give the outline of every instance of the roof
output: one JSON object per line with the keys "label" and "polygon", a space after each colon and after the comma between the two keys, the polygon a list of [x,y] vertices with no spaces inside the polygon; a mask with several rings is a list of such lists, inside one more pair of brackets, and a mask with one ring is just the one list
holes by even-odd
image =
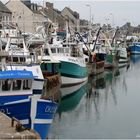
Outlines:
{"label": "roof", "polygon": [[12,13],[4,4],[0,1],[0,12]]}
{"label": "roof", "polygon": [[63,8],[66,9],[76,18],[79,18],[79,14],[75,11],[73,11],[68,7]]}
{"label": "roof", "polygon": [[34,13],[39,14],[41,14],[40,11],[38,11],[37,7],[38,9],[38,5],[34,3],[31,3],[31,0],[21,0],[22,3],[27,7]]}
{"label": "roof", "polygon": [[34,78],[32,72],[31,71],[21,70],[9,70],[5,71],[0,71],[0,79],[33,79]]}

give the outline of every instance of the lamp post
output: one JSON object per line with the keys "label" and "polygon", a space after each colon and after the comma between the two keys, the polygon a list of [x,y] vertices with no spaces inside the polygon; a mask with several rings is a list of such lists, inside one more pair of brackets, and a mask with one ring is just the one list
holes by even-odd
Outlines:
{"label": "lamp post", "polygon": [[91,27],[91,5],[90,4],[86,4],[87,7],[89,7],[89,13],[90,17],[89,18],[89,27]]}
{"label": "lamp post", "polygon": [[88,42],[90,42],[91,38],[91,5],[89,4],[87,4],[85,5],[89,7],[89,17],[90,15],[89,20],[89,29]]}
{"label": "lamp post", "polygon": [[108,24],[109,18],[105,18],[107,29],[108,31]]}
{"label": "lamp post", "polygon": [[111,13],[108,15],[112,16],[112,27],[114,27],[114,15]]}

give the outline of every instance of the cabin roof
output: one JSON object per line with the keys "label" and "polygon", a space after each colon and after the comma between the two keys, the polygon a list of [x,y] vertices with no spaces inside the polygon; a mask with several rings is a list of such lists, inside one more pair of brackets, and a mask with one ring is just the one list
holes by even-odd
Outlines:
{"label": "cabin roof", "polygon": [[0,1],[0,12],[12,13],[4,4]]}

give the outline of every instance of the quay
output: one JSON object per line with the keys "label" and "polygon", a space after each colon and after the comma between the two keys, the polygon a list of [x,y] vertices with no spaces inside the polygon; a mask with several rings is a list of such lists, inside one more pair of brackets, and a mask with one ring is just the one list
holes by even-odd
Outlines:
{"label": "quay", "polygon": [[13,118],[13,119],[10,118],[6,115],[1,112],[0,113],[0,139],[41,139],[38,133],[33,130],[31,130],[27,129],[20,124],[19,121]]}

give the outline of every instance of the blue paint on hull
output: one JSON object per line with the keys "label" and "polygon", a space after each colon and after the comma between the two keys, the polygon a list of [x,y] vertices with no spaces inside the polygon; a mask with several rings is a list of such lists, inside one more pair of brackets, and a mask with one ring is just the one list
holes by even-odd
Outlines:
{"label": "blue paint on hull", "polygon": [[[42,123],[36,122],[32,125],[34,126],[33,129],[39,133],[42,139],[46,138],[48,134],[49,128],[51,124],[47,122],[48,119],[53,120],[55,114],[58,106],[57,103],[50,101],[52,102],[47,102],[46,100],[42,100],[42,99],[37,101],[36,115],[35,119],[41,120],[42,118],[43,122]],[[27,99],[25,102],[25,100],[23,101],[21,100],[20,102],[16,103],[10,103],[3,105],[0,106],[0,111],[1,111],[10,117],[14,117],[19,120],[28,120],[28,123],[22,125],[28,128],[31,128],[32,124],[31,120],[32,116],[31,111],[31,99]],[[46,123],[45,121],[46,119]]]}
{"label": "blue paint on hull", "polygon": [[135,44],[129,47],[129,49],[131,54],[140,54],[140,45],[136,44]]}
{"label": "blue paint on hull", "polygon": [[8,95],[6,96],[1,96],[0,99],[0,105],[2,105],[9,102],[17,101],[21,100],[26,99],[30,96],[28,95]]}

